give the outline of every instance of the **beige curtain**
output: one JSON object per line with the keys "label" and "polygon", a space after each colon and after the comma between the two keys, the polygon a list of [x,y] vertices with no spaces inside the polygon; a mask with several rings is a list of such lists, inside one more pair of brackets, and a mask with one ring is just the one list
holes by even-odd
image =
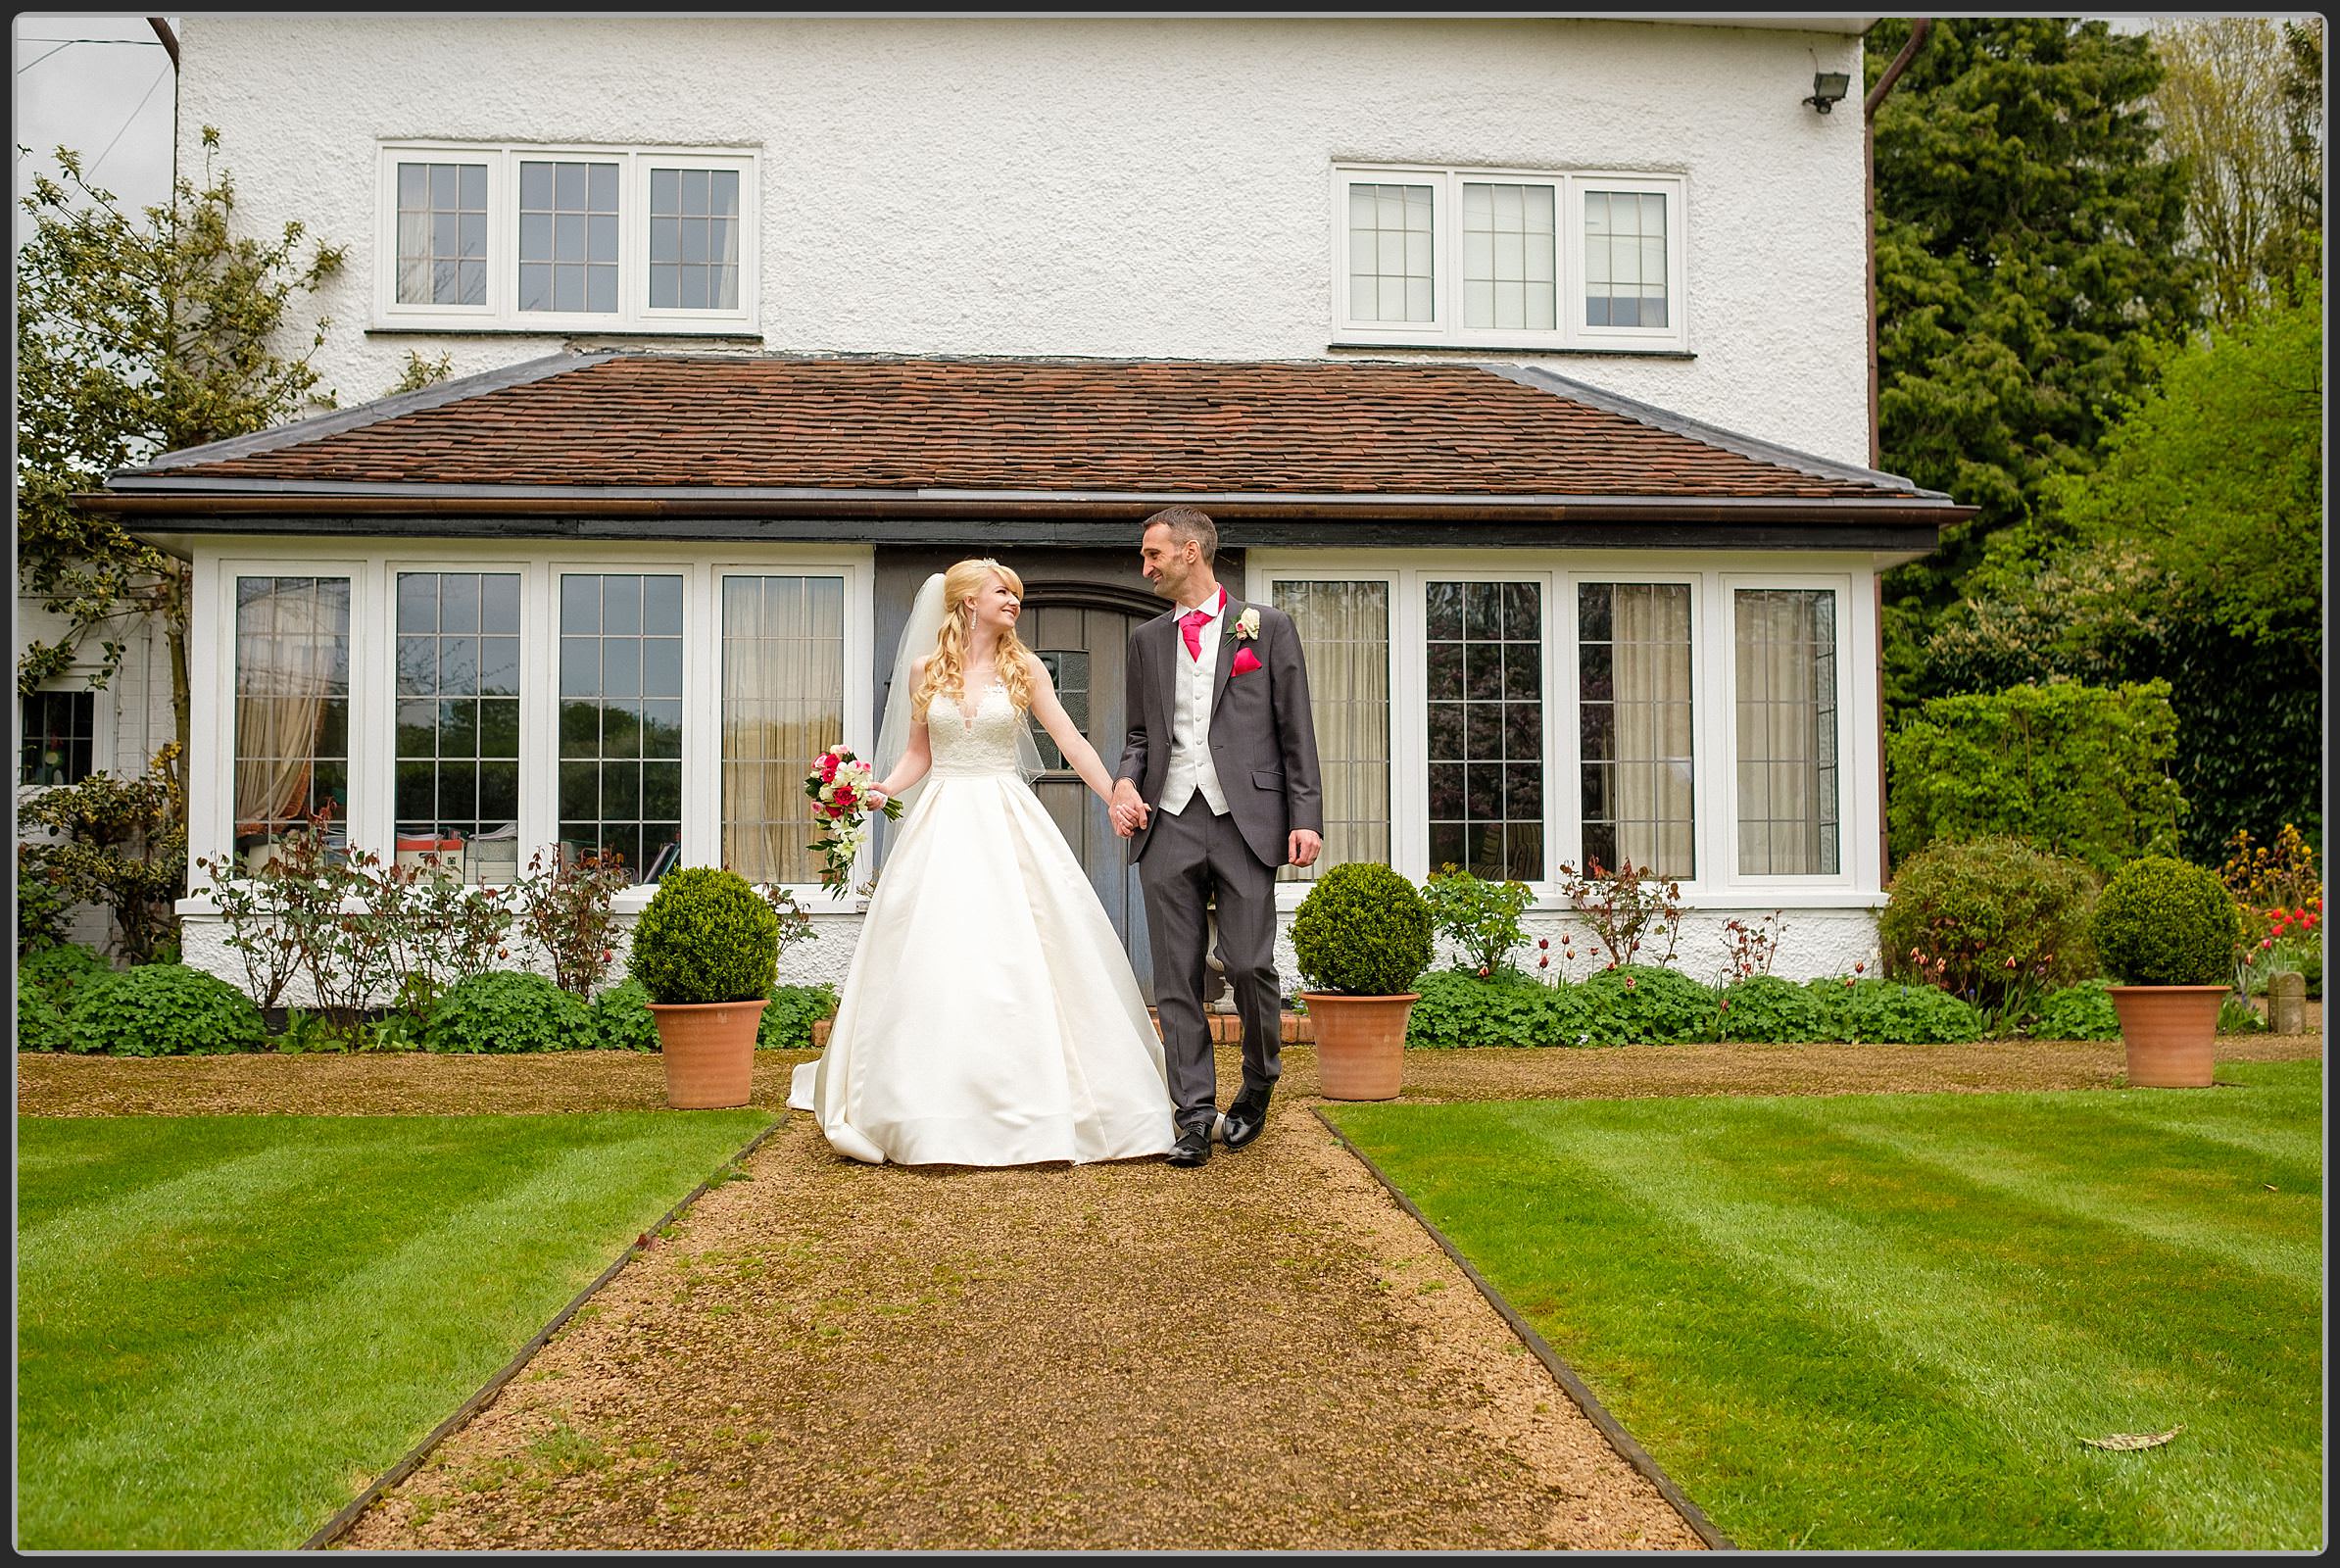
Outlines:
{"label": "beige curtain", "polygon": [[1838,868],[1837,798],[1834,749],[1835,700],[1834,594],[1828,590],[1741,590],[1734,595],[1739,870],[1748,874],[1833,874]]}
{"label": "beige curtain", "polygon": [[1667,877],[1694,876],[1693,704],[1688,584],[1619,584],[1613,589],[1612,651],[1615,738],[1614,811],[1619,855],[1637,867]]}
{"label": "beige curtain", "polygon": [[338,603],[326,604],[318,578],[240,579],[236,641],[237,695],[234,786],[236,829],[239,833],[269,831],[297,824],[306,806],[324,704],[329,697],[346,694],[347,583],[339,578]]}
{"label": "beige curtain", "polygon": [[844,680],[843,583],[839,578],[725,576],[723,582],[722,855],[724,863],[753,881],[806,883],[817,880],[817,867],[807,846],[815,833],[803,783],[816,757],[843,738]]}
{"label": "beige curtain", "polygon": [[1389,850],[1389,589],[1385,582],[1275,582],[1271,602],[1292,617],[1304,651],[1324,790],[1326,844],[1316,865],[1305,870],[1288,866],[1279,873],[1284,880],[1307,881],[1324,867],[1349,861],[1388,861]]}

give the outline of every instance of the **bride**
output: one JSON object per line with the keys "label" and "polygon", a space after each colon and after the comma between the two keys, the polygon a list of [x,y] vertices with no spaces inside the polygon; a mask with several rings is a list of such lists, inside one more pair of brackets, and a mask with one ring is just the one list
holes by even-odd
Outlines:
{"label": "bride", "polygon": [[1175,1137],[1162,1052],[1128,958],[1080,863],[1027,782],[1041,767],[1025,715],[1036,713],[1074,770],[1102,800],[1113,783],[1097,754],[1065,714],[1043,663],[1016,639],[1021,579],[995,560],[967,560],[926,580],[905,627],[874,763],[883,773],[870,804],[918,792],[901,821],[868,906],[824,1054],[794,1069],[789,1106],[813,1112],[837,1152],[859,1160],[997,1166],[1064,1160],[1079,1162],[1167,1153]]}

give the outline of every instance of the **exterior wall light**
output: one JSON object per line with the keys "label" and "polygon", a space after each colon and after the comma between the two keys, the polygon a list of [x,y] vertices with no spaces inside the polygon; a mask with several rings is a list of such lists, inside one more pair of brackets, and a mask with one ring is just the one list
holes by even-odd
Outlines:
{"label": "exterior wall light", "polygon": [[1828,114],[1834,105],[1846,96],[1849,85],[1849,73],[1817,72],[1814,78],[1815,92],[1800,102],[1813,106],[1818,113]]}

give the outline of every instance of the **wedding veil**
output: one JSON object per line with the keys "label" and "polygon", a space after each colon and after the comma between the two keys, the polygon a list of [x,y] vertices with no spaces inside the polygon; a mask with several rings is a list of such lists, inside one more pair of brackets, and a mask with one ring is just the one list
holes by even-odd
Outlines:
{"label": "wedding veil", "polygon": [[[948,612],[944,599],[945,574],[935,573],[926,578],[912,601],[898,647],[889,683],[873,759],[874,776],[881,781],[893,774],[908,746],[914,689],[910,674],[912,662],[934,651]],[[1020,769],[1028,783],[1045,769],[1028,718],[1018,729],[1017,750]],[[924,778],[902,795],[905,804],[916,799],[924,784]]]}

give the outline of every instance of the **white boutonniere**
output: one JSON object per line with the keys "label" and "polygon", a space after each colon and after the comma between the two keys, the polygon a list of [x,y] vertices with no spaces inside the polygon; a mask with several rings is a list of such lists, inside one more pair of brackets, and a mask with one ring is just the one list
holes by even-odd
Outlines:
{"label": "white boutonniere", "polygon": [[1233,624],[1233,635],[1239,640],[1251,640],[1258,636],[1260,625],[1259,612],[1256,607],[1247,607]]}

